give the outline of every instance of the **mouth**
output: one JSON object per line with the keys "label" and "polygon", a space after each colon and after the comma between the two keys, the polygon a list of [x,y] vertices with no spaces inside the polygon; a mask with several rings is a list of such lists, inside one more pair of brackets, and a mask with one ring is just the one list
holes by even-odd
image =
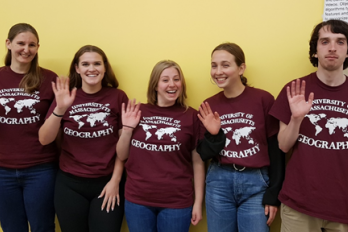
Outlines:
{"label": "mouth", "polygon": [[326,58],[331,59],[338,59],[338,56],[331,55],[327,55],[329,56],[326,56]]}
{"label": "mouth", "polygon": [[26,58],[30,57],[30,54],[20,54],[20,56],[24,57],[22,58]]}
{"label": "mouth", "polygon": [[98,75],[94,74],[89,74],[85,76],[89,77],[96,77]]}
{"label": "mouth", "polygon": [[174,94],[178,91],[176,90],[172,90],[170,91],[165,91],[170,94]]}
{"label": "mouth", "polygon": [[227,77],[217,77],[219,78],[214,78],[217,83],[220,83],[226,81]]}

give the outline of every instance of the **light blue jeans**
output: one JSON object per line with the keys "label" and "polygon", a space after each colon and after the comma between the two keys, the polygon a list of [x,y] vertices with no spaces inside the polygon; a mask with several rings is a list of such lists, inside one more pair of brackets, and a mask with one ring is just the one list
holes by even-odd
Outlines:
{"label": "light blue jeans", "polygon": [[192,211],[192,207],[184,208],[180,209],[168,208],[153,207],[136,204],[125,200],[125,211],[127,223],[130,232],[188,232],[191,223]]}
{"label": "light blue jeans", "polygon": [[255,169],[246,169],[242,171],[235,170],[234,166],[224,165],[214,162],[212,162],[208,169],[206,180],[206,206],[208,229],[209,232],[269,232],[269,228],[267,225],[267,221],[268,217],[265,214],[262,202],[263,196],[268,185],[269,180],[267,168]]}

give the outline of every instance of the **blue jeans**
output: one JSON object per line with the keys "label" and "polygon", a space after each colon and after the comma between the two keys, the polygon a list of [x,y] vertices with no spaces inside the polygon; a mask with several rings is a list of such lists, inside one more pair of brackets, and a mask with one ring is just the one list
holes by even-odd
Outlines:
{"label": "blue jeans", "polygon": [[128,226],[130,232],[185,232],[189,231],[191,221],[192,213],[192,207],[184,208],[180,209],[168,208],[152,207],[136,204],[125,200],[125,209],[126,219]]}
{"label": "blue jeans", "polygon": [[267,216],[265,216],[264,207],[262,204],[262,200],[269,181],[267,168],[255,169],[246,169],[243,171],[236,171],[233,166],[225,165],[221,165],[218,163],[212,162],[208,169],[206,180],[206,206],[208,229],[209,232],[251,232],[255,231],[260,232],[269,232],[269,228],[267,225]]}
{"label": "blue jeans", "polygon": [[14,169],[0,168],[0,220],[2,228],[4,232],[24,232],[29,231],[28,224],[28,220],[32,231],[33,232],[55,232],[55,214],[53,201],[54,193],[54,188],[57,169],[57,165],[50,163],[48,164],[43,164],[24,169]]}

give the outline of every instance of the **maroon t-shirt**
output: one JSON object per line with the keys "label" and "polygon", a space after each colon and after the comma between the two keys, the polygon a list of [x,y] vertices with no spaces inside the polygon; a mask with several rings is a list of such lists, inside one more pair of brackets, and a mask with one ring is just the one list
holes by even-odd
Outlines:
{"label": "maroon t-shirt", "polygon": [[0,167],[17,169],[26,168],[37,165],[54,161],[57,157],[57,150],[54,143],[44,146],[41,145],[38,139],[38,130],[44,122],[46,114],[54,98],[54,94],[52,90],[51,83],[58,76],[51,71],[41,68],[41,71],[44,78],[39,90],[32,93],[25,93],[23,88],[19,88],[19,83],[25,75],[13,72],[9,66],[0,67],[0,157]]}
{"label": "maroon t-shirt", "polygon": [[222,91],[206,100],[209,104],[213,112],[218,112],[221,120],[221,126],[226,136],[226,143],[225,147],[220,153],[218,158],[221,164],[235,164],[247,167],[256,168],[260,168],[265,166],[269,166],[269,160],[267,138],[270,137],[278,132],[279,123],[276,119],[268,115],[268,113],[274,102],[274,97],[266,91],[251,87],[246,87],[242,94],[234,98],[227,98]]}
{"label": "maroon t-shirt", "polygon": [[156,207],[177,208],[185,208],[193,205],[193,188],[192,181],[193,177],[192,158],[192,152],[195,148],[202,129],[200,122],[197,116],[197,111],[191,108],[186,109],[178,105],[167,107],[161,107],[149,104],[142,104],[140,108],[141,112],[141,117],[140,122],[134,131],[132,136],[128,160],[126,163],[127,176],[125,196],[128,201],[138,204]]}
{"label": "maroon t-shirt", "polygon": [[[313,73],[300,79],[306,81],[306,100],[310,92],[314,93],[314,100],[310,112],[306,115],[301,124],[298,139],[293,148],[292,156],[287,166],[285,179],[279,198],[281,202],[298,211],[311,216],[327,220],[348,224],[348,130],[348,107],[347,103],[348,99],[348,81],[339,86],[333,87],[327,86],[318,79],[316,73]],[[286,124],[290,123],[291,113],[287,99],[286,88],[291,83],[288,83],[282,90],[270,112],[270,114],[274,116]]]}
{"label": "maroon t-shirt", "polygon": [[[62,119],[61,124],[63,139],[59,165],[61,170],[79,177],[94,178],[108,175],[112,173],[114,168],[116,153],[116,144],[119,138],[118,131],[122,128],[121,117],[121,107],[122,103],[127,103],[128,99],[125,93],[121,90],[109,87],[103,87],[100,91],[94,94],[87,94],[81,88],[77,90],[76,97],[72,105],[68,109]],[[53,103],[47,116],[50,116],[57,103]]]}

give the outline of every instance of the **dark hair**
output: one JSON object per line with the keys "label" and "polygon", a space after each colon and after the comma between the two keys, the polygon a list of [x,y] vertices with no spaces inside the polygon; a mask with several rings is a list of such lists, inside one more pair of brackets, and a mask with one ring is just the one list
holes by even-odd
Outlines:
{"label": "dark hair", "polygon": [[[245,56],[243,51],[237,44],[233,43],[230,43],[226,42],[228,43],[223,43],[219,45],[212,51],[211,55],[213,55],[214,52],[219,50],[223,50],[228,52],[234,56],[235,57],[235,61],[238,67],[239,67],[244,63],[245,65]],[[242,74],[240,77],[242,82],[244,86],[247,86],[247,78]]]}
{"label": "dark hair", "polygon": [[180,67],[176,62],[169,60],[162,60],[157,63],[154,67],[150,76],[147,93],[147,102],[155,106],[158,100],[157,97],[157,93],[156,89],[157,89],[161,74],[165,69],[173,67],[178,71],[180,78],[182,86],[182,91],[176,102],[182,106],[187,108],[186,101],[187,96],[186,93],[186,85],[184,76],[182,71]]}
{"label": "dark hair", "polygon": [[[314,67],[318,67],[318,58],[316,57],[315,56],[317,52],[317,45],[319,37],[319,32],[324,26],[325,28],[333,33],[337,34],[341,34],[345,35],[346,39],[348,39],[348,24],[345,22],[340,20],[336,20],[332,19],[324,22],[319,23],[313,30],[310,41],[309,42],[310,49],[309,50],[309,57],[310,61]],[[343,69],[346,69],[348,66],[348,59],[346,59],[343,64]],[[348,51],[347,49],[347,53],[348,55]]]}
{"label": "dark hair", "polygon": [[75,88],[73,87],[80,88],[82,87],[82,80],[80,75],[76,71],[76,66],[78,66],[80,57],[85,53],[88,52],[93,52],[98,53],[102,57],[104,64],[105,68],[105,72],[104,76],[102,80],[102,87],[108,87],[106,86],[117,88],[119,84],[109,62],[105,53],[99,48],[95,46],[91,45],[86,45],[82,47],[76,52],[76,53],[71,63],[70,68],[69,74],[70,82],[70,89]]}
{"label": "dark hair", "polygon": [[[37,53],[31,62],[30,67],[28,73],[25,74],[21,81],[19,85],[20,88],[24,88],[24,92],[32,93],[36,90],[38,90],[42,82],[43,77],[41,73],[41,70],[38,64],[38,55]],[[32,33],[37,39],[37,45],[39,45],[39,37],[37,32],[34,27],[28,24],[24,23],[18,23],[10,28],[7,39],[11,42],[12,42],[15,37],[19,34],[21,33],[28,32]],[[8,49],[4,62],[5,62],[5,66],[11,66],[12,56],[11,51],[12,50]]]}

